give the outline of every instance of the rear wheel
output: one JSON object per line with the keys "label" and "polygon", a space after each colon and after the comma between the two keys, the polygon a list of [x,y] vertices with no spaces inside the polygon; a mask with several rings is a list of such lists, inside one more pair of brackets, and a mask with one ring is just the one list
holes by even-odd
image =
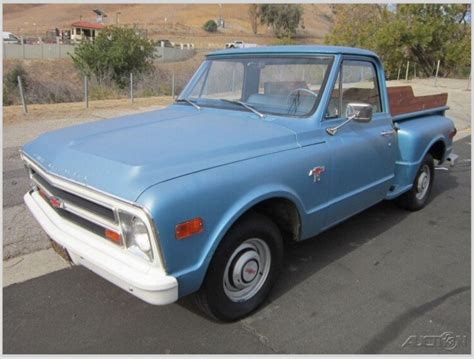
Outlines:
{"label": "rear wheel", "polygon": [[413,211],[419,210],[426,206],[430,196],[434,179],[434,161],[431,154],[427,154],[424,158],[415,177],[412,188],[395,200],[400,207]]}
{"label": "rear wheel", "polygon": [[225,321],[231,321],[239,319],[249,314],[263,302],[277,278],[281,268],[283,252],[283,244],[279,229],[271,220],[261,214],[253,214],[247,216],[234,226],[224,238],[217,249],[211,262],[204,282],[196,297],[198,305],[209,315],[217,319]]}

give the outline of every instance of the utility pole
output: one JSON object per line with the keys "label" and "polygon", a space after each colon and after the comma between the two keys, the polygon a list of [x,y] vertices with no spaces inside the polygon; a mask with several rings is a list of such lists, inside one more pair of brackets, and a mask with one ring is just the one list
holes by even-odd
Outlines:
{"label": "utility pole", "polygon": [[119,14],[120,16],[121,12],[116,12],[116,17],[115,21],[116,19],[115,24],[118,25],[119,23]]}

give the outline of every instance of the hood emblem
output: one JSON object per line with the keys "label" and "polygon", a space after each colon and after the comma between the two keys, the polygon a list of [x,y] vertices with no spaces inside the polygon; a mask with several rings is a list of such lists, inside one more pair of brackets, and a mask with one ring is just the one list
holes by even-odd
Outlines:
{"label": "hood emblem", "polygon": [[322,174],[326,171],[324,166],[318,166],[316,167],[315,167],[309,171],[309,176],[311,177],[312,175],[314,183],[315,182],[319,182],[320,180],[321,174]]}

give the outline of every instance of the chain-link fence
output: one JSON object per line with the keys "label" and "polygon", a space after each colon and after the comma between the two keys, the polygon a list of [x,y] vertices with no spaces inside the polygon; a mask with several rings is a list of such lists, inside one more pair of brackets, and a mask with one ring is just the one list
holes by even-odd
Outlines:
{"label": "chain-link fence", "polygon": [[156,67],[151,71],[145,74],[128,74],[120,86],[110,77],[103,78],[99,81],[93,78],[86,79],[77,73],[65,73],[63,77],[59,76],[52,77],[40,76],[25,71],[20,63],[4,73],[3,90],[3,106],[23,104],[17,78],[20,77],[23,88],[24,100],[29,104],[46,104],[70,102],[93,101],[115,99],[125,99],[165,96],[174,96],[179,94],[196,69],[196,64],[176,66],[172,64],[168,66]]}
{"label": "chain-link fence", "polygon": [[[100,83],[93,79],[84,78],[81,85],[61,82],[51,82],[46,84],[39,82],[28,82],[20,77],[20,81],[23,85],[23,97],[28,104],[46,104],[70,102],[93,101],[115,99],[129,99],[149,97],[170,96],[175,96],[179,94],[189,79],[180,74],[170,73],[153,73],[147,76],[130,76],[128,85],[122,88],[112,85],[108,82]],[[22,98],[20,88],[17,82],[4,86],[3,99],[3,106],[22,104]]]}

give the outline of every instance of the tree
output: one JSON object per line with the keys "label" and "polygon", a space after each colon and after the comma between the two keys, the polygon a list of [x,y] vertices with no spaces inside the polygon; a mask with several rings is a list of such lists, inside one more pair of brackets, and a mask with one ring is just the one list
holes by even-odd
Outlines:
{"label": "tree", "polygon": [[154,56],[154,44],[138,34],[131,28],[117,27],[110,26],[101,31],[94,41],[84,41],[76,48],[72,57],[75,66],[82,74],[95,77],[99,84],[102,84],[109,79],[113,80],[120,88],[124,88],[128,83],[129,73],[142,74],[150,70],[152,67]]}
{"label": "tree", "polygon": [[218,27],[217,23],[213,20],[209,20],[203,25],[203,29],[207,32],[216,32]]}
{"label": "tree", "polygon": [[303,8],[301,5],[291,4],[259,4],[259,17],[262,24],[265,24],[271,27],[278,38],[285,37],[290,38],[295,35],[302,19],[303,12]]}
{"label": "tree", "polygon": [[447,75],[454,72],[456,67],[470,65],[471,39],[470,32],[470,24],[468,27],[468,15],[470,19],[470,4],[404,4],[397,6],[397,21],[402,37],[398,39],[407,49],[408,57],[419,63],[426,74],[433,74],[439,59],[443,65],[440,73]]}
{"label": "tree", "polygon": [[366,48],[377,52],[383,61],[387,74],[393,76],[402,62],[410,61],[417,64],[417,69],[421,70],[426,76],[432,75],[435,70],[437,61],[441,60],[442,66],[440,73],[444,75],[456,75],[460,67],[470,66],[471,37],[470,30],[470,4],[399,4],[395,7],[384,5],[359,5],[335,5],[333,9],[335,22],[331,32],[326,38],[325,43]]}
{"label": "tree", "polygon": [[256,36],[258,29],[258,23],[260,14],[259,11],[259,5],[257,4],[250,4],[248,9],[248,13],[251,26],[253,32]]}

